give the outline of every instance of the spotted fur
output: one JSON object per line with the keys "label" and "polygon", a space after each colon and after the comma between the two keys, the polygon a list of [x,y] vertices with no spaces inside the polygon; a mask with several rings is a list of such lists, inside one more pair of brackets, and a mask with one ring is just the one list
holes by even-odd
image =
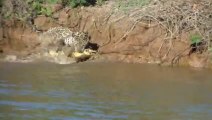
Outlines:
{"label": "spotted fur", "polygon": [[64,39],[64,44],[67,46],[73,47],[75,52],[82,52],[85,48],[89,41],[89,38],[88,33],[80,32],[76,32],[76,33],[69,35]]}
{"label": "spotted fur", "polygon": [[47,32],[43,33],[45,34],[53,36],[55,39],[60,40],[68,36],[69,35],[73,34],[74,33],[67,28],[65,27],[53,27],[55,28],[50,28]]}
{"label": "spotted fur", "polygon": [[82,32],[73,32],[68,29],[69,28],[63,27],[53,27],[55,28],[50,28],[48,31],[43,33],[42,36],[42,40],[41,42],[45,44],[43,45],[48,47],[49,45],[60,46],[61,48],[61,43],[70,48],[71,50],[72,48],[72,52],[82,52],[85,48],[85,47],[88,43],[89,42],[89,38],[88,33]]}

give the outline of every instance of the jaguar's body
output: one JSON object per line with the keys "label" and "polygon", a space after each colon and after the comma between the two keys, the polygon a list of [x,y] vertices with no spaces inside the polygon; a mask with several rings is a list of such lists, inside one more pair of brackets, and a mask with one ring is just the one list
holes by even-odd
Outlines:
{"label": "jaguar's body", "polygon": [[89,41],[89,37],[87,33],[83,32],[73,32],[68,29],[69,28],[63,27],[55,27],[48,30],[48,31],[42,34],[42,40],[41,38],[43,45],[44,43],[44,47],[48,47],[50,45],[61,47],[61,43],[67,47],[69,47],[71,51],[70,50],[70,55],[73,52],[83,52],[83,49],[84,51],[86,45],[87,45]]}
{"label": "jaguar's body", "polygon": [[72,34],[74,33],[67,28],[63,27],[53,27],[55,28],[51,28],[45,33],[43,34],[48,34],[54,36],[55,38],[55,39],[59,40],[64,38],[71,34]]}
{"label": "jaguar's body", "polygon": [[89,37],[87,33],[81,32],[78,32],[71,34],[67,36],[64,40],[64,44],[67,46],[72,47],[74,50],[74,52],[83,52],[83,51],[88,43],[89,41]]}

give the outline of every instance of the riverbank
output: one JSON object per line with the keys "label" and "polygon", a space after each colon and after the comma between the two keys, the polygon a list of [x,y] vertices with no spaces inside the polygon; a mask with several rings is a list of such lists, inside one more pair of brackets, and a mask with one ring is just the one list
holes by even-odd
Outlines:
{"label": "riverbank", "polygon": [[[14,55],[21,59],[30,58],[30,60],[34,60],[40,45],[38,38],[41,33],[46,31],[50,28],[60,26],[67,27],[72,31],[79,31],[88,32],[91,38],[90,42],[98,46],[98,56],[93,60],[100,61],[136,63],[148,63],[164,65],[175,65],[197,67],[205,67],[210,68],[212,67],[211,60],[211,54],[208,48],[210,48],[210,44],[206,46],[200,45],[194,47],[194,49],[198,49],[200,47],[204,47],[204,50],[200,50],[192,51],[193,47],[190,46],[194,43],[199,44],[203,42],[190,40],[191,33],[195,33],[195,29],[187,31],[183,29],[180,34],[174,32],[179,32],[167,27],[164,20],[160,20],[159,16],[152,17],[143,15],[143,13],[151,8],[153,14],[156,7],[160,6],[160,3],[156,2],[152,7],[148,6],[142,6],[137,9],[121,10],[123,9],[122,4],[119,4],[115,1],[106,1],[102,6],[93,6],[72,8],[68,7],[63,7],[59,4],[55,4],[51,5],[52,9],[52,16],[41,15],[37,16],[33,19],[33,26],[35,26],[36,30],[32,29],[32,27],[25,22],[18,19],[5,19],[1,18],[0,37],[0,51],[3,56]],[[190,6],[191,12],[197,4],[197,10],[203,10],[201,4],[191,2],[186,6]],[[211,33],[208,33],[209,35],[209,44]],[[210,30],[211,24],[208,24]],[[211,19],[209,15],[207,19]],[[209,10],[212,8],[205,8]],[[188,27],[185,24],[184,27]],[[52,60],[54,58],[48,58]],[[156,18],[155,21],[152,19]]]}

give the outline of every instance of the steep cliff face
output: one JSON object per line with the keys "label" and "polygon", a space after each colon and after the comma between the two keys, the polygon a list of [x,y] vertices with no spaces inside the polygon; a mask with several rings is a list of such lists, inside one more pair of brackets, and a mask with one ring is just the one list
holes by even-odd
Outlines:
{"label": "steep cliff face", "polygon": [[13,20],[2,20],[2,27],[0,27],[0,34],[1,46],[5,54],[11,53],[16,54],[31,54],[39,45],[38,36],[41,32],[46,31],[51,27],[62,26],[70,28],[70,30],[75,31],[81,31],[88,32],[91,38],[91,43],[95,44],[99,46],[98,50],[102,61],[119,61],[133,63],[146,63],[171,64],[189,65],[194,66],[197,64],[202,67],[208,66],[210,62],[207,55],[194,54],[191,56],[188,55],[190,50],[190,44],[187,39],[189,39],[188,33],[182,33],[180,37],[176,38],[171,42],[164,40],[166,33],[159,25],[150,25],[146,23],[138,21],[126,16],[122,13],[110,8],[114,5],[112,4],[107,4],[101,7],[83,7],[74,9],[68,8],[58,9],[58,4],[52,7],[59,10],[57,10],[54,12],[51,17],[43,16],[37,16],[34,20],[34,26],[38,29],[35,31],[28,25],[24,23],[19,20],[11,19]]}

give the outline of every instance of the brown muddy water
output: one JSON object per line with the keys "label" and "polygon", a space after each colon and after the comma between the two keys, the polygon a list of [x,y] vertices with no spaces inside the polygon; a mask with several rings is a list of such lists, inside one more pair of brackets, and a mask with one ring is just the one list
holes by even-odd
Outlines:
{"label": "brown muddy water", "polygon": [[68,65],[60,65],[48,63],[29,63],[25,64],[13,63],[0,63],[0,120],[212,120],[212,71],[208,70],[196,70],[189,68],[182,68],[161,67],[152,65],[130,64],[108,63],[84,63]]}

